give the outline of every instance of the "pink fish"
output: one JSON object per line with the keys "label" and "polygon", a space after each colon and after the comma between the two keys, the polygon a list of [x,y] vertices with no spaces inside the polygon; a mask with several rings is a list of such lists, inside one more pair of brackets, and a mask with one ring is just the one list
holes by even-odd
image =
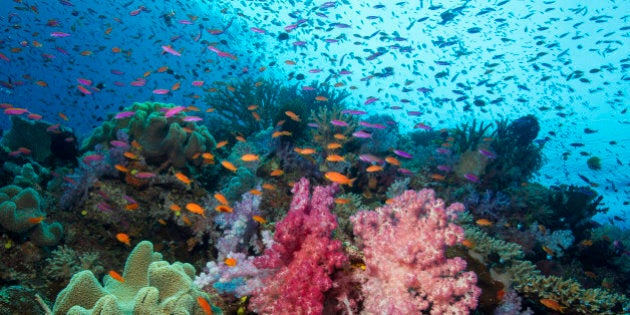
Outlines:
{"label": "pink fish", "polygon": [[415,125],[414,128],[425,130],[430,130],[433,128],[423,123],[419,123]]}
{"label": "pink fish", "polygon": [[378,157],[371,154],[363,154],[359,156],[359,159],[362,161],[370,163],[381,163],[382,161],[382,159]]}
{"label": "pink fish", "polygon": [[13,108],[8,108],[4,110],[4,114],[9,115],[20,115],[28,112],[28,110],[24,108],[17,108],[11,107]]}
{"label": "pink fish", "polygon": [[483,155],[489,158],[490,159],[494,159],[498,156],[496,154],[490,151],[483,149],[479,149],[478,152]]}
{"label": "pink fish", "polygon": [[165,113],[165,117],[168,118],[169,118],[176,115],[181,112],[186,108],[182,106],[175,106],[175,107],[168,109]]}
{"label": "pink fish", "polygon": [[193,23],[192,21],[188,20],[178,20],[178,23],[185,25],[192,25]]}
{"label": "pink fish", "polygon": [[347,127],[350,125],[347,122],[339,120],[331,120],[330,123],[335,126],[343,127]]}
{"label": "pink fish", "polygon": [[60,132],[60,124],[55,124],[46,128],[46,132],[49,132],[56,133]]}
{"label": "pink fish", "polygon": [[397,171],[402,174],[405,175],[412,175],[413,173],[413,172],[405,168],[399,168]]}
{"label": "pink fish", "polygon": [[146,81],[145,80],[141,80],[137,79],[139,80],[133,81],[130,83],[131,86],[140,87],[144,86],[146,83]]}
{"label": "pink fish", "polygon": [[110,72],[111,73],[115,75],[123,75],[124,73],[123,71],[115,69],[111,69]]}
{"label": "pink fish", "polygon": [[410,116],[418,116],[422,115],[422,112],[418,111],[409,111],[406,113]]}
{"label": "pink fish", "polygon": [[201,117],[195,116],[187,116],[181,119],[184,121],[187,122],[195,122],[203,120]]}
{"label": "pink fish", "polygon": [[125,111],[117,113],[114,117],[114,119],[122,119],[130,117],[134,115],[135,115],[135,111]]}
{"label": "pink fish", "polygon": [[71,34],[68,33],[55,31],[56,32],[51,32],[50,35],[52,37],[56,37],[61,38],[70,36]]}
{"label": "pink fish", "polygon": [[353,133],[352,136],[356,138],[361,138],[363,139],[367,138],[371,138],[372,136],[372,134],[367,132],[363,130],[360,130]]}
{"label": "pink fish", "polygon": [[160,95],[164,95],[169,93],[171,91],[168,89],[156,89],[152,91],[153,94]]}
{"label": "pink fish", "polygon": [[113,84],[120,87],[124,87],[126,85],[122,82],[118,81],[114,81]]}
{"label": "pink fish", "polygon": [[437,148],[436,151],[438,154],[442,154],[446,155],[451,154],[451,151],[449,149],[441,148]]}
{"label": "pink fish", "polygon": [[93,93],[92,92],[88,90],[88,89],[81,85],[77,85],[77,89],[82,93],[85,95],[89,95]]}
{"label": "pink fish", "polygon": [[162,45],[161,47],[163,51],[171,54],[175,56],[182,56],[180,55],[182,54],[168,46]]}
{"label": "pink fish", "polygon": [[311,69],[310,68],[309,73],[318,73],[323,71],[320,69]]}
{"label": "pink fish", "polygon": [[129,147],[129,144],[127,142],[118,140],[113,140],[109,143],[114,147],[125,148]]}
{"label": "pink fish", "polygon": [[4,60],[8,62],[10,62],[10,59],[5,55],[1,53],[0,54],[0,59]]}
{"label": "pink fish", "polygon": [[238,59],[237,57],[231,54],[220,50],[213,46],[208,46],[207,48],[212,51],[216,53],[219,57],[225,57],[236,60],[237,59]]}
{"label": "pink fish", "polygon": [[196,87],[200,87],[203,86],[204,82],[205,81],[197,80],[199,81],[194,81],[193,80],[192,85]]}
{"label": "pink fish", "polygon": [[79,83],[86,86],[91,86],[92,82],[92,81],[87,79],[81,78],[79,78],[77,79],[78,83]]}
{"label": "pink fish", "polygon": [[256,33],[264,34],[267,32],[264,30],[259,28],[253,27],[251,27],[250,30]]}
{"label": "pink fish", "polygon": [[91,154],[83,157],[83,159],[82,159],[85,164],[89,164],[92,162],[99,161],[103,160],[103,156],[100,154]]}
{"label": "pink fish", "polygon": [[358,110],[342,110],[342,114],[359,115],[363,115],[368,113],[366,111]]}
{"label": "pink fish", "polygon": [[315,89],[314,87],[308,86],[303,86],[302,89],[304,91],[314,91]]}
{"label": "pink fish", "polygon": [[135,16],[139,14],[140,12],[145,11],[146,11],[146,7],[142,6],[139,6],[138,8],[134,10],[129,13],[131,16]]}
{"label": "pink fish", "polygon": [[156,175],[155,173],[147,172],[139,172],[134,175],[136,178],[143,179],[147,179],[156,177]]}
{"label": "pink fish", "polygon": [[407,152],[404,152],[406,151],[396,149],[396,150],[392,151],[395,152],[393,153],[401,157],[411,159],[413,156]]}

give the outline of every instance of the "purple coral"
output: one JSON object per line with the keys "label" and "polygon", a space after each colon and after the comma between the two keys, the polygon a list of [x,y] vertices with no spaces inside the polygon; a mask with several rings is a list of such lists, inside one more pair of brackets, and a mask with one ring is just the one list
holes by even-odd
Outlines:
{"label": "purple coral", "polygon": [[476,285],[477,278],[475,272],[464,272],[467,263],[459,256],[448,260],[445,255],[446,248],[464,240],[463,229],[452,222],[463,209],[463,204],[457,203],[445,208],[443,200],[435,198],[434,190],[425,189],[420,191],[407,191],[395,198],[391,204],[372,211],[362,211],[351,217],[354,227],[354,232],[361,240],[366,263],[365,280],[362,289],[364,296],[364,312],[371,314],[415,314],[431,312],[429,314],[465,314],[477,306],[477,300],[481,292]]}
{"label": "purple coral", "polygon": [[283,220],[277,223],[273,245],[265,250],[263,255],[255,258],[254,263],[263,272],[259,278],[251,280],[248,285],[256,287],[249,305],[255,311],[262,314],[322,314],[325,294],[334,285],[331,276],[335,269],[340,267],[348,260],[342,251],[341,241],[331,239],[333,230],[337,227],[336,218],[329,210],[332,206],[336,186],[315,187],[311,197],[308,179],[302,178],[294,187],[292,191],[294,195],[289,212]]}

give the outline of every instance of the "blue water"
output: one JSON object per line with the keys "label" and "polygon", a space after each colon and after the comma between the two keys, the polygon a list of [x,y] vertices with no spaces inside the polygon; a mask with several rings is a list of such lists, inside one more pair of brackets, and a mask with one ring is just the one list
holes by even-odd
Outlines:
{"label": "blue water", "polygon": [[[350,107],[394,115],[398,123],[409,130],[419,121],[437,129],[450,127],[472,119],[495,120],[533,113],[542,122],[541,138],[550,137],[544,151],[547,161],[536,179],[545,184],[586,184],[578,175],[585,176],[594,182],[614,215],[628,215],[629,156],[627,147],[630,131],[627,113],[629,76],[628,24],[630,4],[626,1],[572,1],[568,3],[553,1],[418,1],[384,2],[338,1],[331,5],[313,1],[127,1],[5,1],[0,13],[3,36],[0,40],[0,50],[10,61],[0,60],[1,101],[41,114],[47,121],[67,125],[83,138],[105,118],[136,101],[153,100],[183,105],[205,106],[198,98],[212,83],[245,76],[275,78],[298,84],[295,74],[304,74],[306,84],[314,81],[334,83],[343,82],[350,90]],[[591,171],[581,150],[602,159],[602,170]],[[85,96],[77,87],[79,78],[92,80],[91,94]],[[169,89],[178,81],[181,88],[166,95],[152,94],[154,89]],[[207,49],[209,44],[239,59],[221,57]],[[280,41],[277,36],[292,24],[300,24],[288,33],[288,39]],[[137,88],[129,84],[149,72],[145,85]],[[162,45],[174,47],[182,56],[165,53]],[[6,130],[10,126],[7,117],[0,115],[0,126]],[[65,32],[68,37],[52,37],[50,32]],[[204,80],[204,87],[192,86],[194,80]],[[370,96],[379,100],[368,105],[362,105]],[[473,105],[476,98],[485,102],[483,107]],[[409,116],[408,111],[420,111],[422,116]],[[162,66],[168,66],[169,72],[156,72]],[[136,15],[130,14],[141,6],[145,8]],[[583,147],[571,147],[570,143],[584,143]],[[59,112],[69,117],[67,122],[59,117]],[[586,135],[585,127],[598,132]],[[36,81],[43,81],[48,85],[42,88]],[[120,48],[120,53],[111,52],[114,47]],[[295,65],[284,64],[286,60],[294,61]]]}

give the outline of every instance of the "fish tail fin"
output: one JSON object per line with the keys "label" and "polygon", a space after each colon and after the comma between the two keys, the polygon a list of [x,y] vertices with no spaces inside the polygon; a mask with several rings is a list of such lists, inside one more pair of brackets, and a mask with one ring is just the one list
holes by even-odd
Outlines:
{"label": "fish tail fin", "polygon": [[356,177],[351,179],[350,179],[348,183],[348,186],[351,187],[352,187],[354,182],[357,178]]}

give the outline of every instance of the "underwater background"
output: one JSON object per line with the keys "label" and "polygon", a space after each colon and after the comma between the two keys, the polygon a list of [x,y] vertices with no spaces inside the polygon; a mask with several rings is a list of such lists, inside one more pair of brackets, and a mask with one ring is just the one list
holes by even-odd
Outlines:
{"label": "underwater background", "polygon": [[464,314],[624,314],[630,312],[630,239],[628,213],[630,201],[630,121],[628,117],[630,9],[629,1],[293,1],[46,1],[2,0],[0,8],[0,165],[0,311],[4,314],[58,314],[86,312],[150,314],[179,312],[193,314]]}

